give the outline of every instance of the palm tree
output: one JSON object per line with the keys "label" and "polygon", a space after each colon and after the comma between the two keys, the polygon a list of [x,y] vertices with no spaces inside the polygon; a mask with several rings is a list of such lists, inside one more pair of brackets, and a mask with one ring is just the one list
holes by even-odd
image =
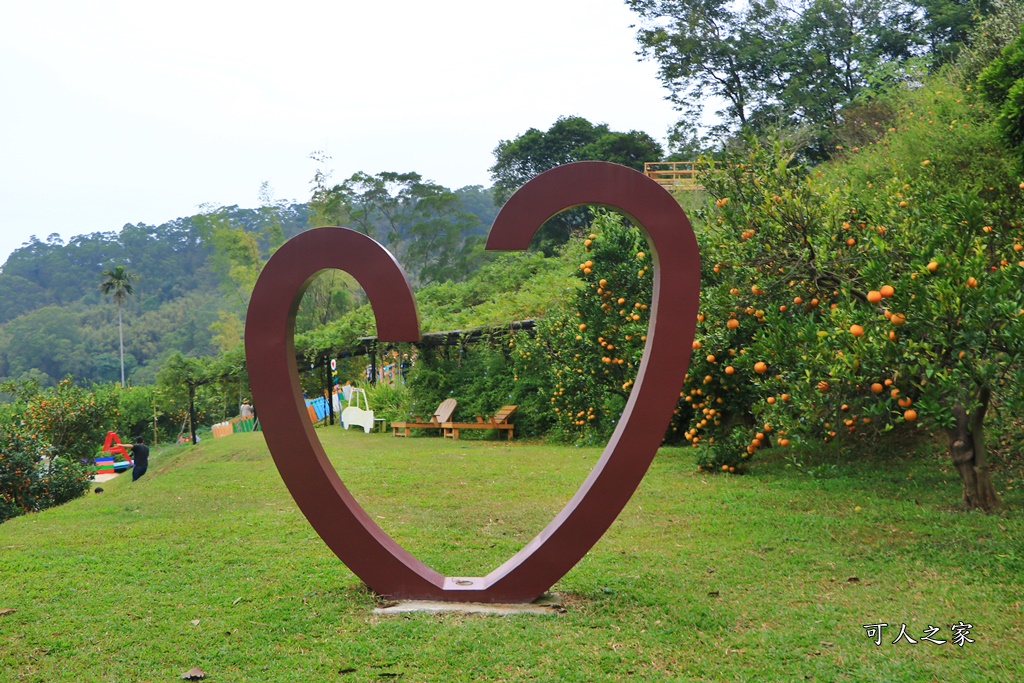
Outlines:
{"label": "palm tree", "polygon": [[125,387],[124,356],[122,314],[122,305],[125,299],[133,293],[132,282],[136,280],[136,275],[127,271],[124,266],[118,266],[105,270],[101,273],[101,277],[105,278],[100,285],[101,292],[105,295],[111,295],[118,306],[118,314],[120,347],[121,387]]}

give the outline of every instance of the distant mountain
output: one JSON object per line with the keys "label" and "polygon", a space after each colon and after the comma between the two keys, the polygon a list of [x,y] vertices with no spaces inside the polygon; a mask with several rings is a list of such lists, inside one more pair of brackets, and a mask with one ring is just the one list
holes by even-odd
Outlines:
{"label": "distant mountain", "polygon": [[[115,382],[119,376],[117,307],[100,293],[101,271],[121,264],[137,276],[133,295],[126,299],[123,310],[126,372],[134,383],[151,383],[164,356],[176,350],[190,356],[216,353],[214,325],[232,305],[238,315],[238,303],[225,300],[222,285],[231,254],[217,254],[208,214],[199,214],[155,226],[126,224],[120,231],[99,232],[75,237],[66,242],[55,232],[44,239],[33,236],[27,244],[13,252],[0,270],[0,381],[34,377],[46,386],[70,374],[82,382]],[[278,205],[248,210],[233,206],[216,209],[217,220],[254,236],[262,259],[270,254],[269,234],[283,240],[311,227],[311,210],[309,204]],[[477,185],[455,191],[461,211],[476,218],[466,225],[462,239],[480,240],[496,214],[491,191]],[[458,271],[440,269],[434,269],[448,279],[459,279]],[[410,272],[415,282],[420,272]]]}

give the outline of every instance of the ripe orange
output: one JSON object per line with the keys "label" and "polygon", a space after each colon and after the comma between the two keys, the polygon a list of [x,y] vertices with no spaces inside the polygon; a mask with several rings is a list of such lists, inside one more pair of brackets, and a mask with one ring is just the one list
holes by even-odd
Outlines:
{"label": "ripe orange", "polygon": [[880,293],[883,298],[891,298],[894,294],[894,288],[889,285],[884,285],[879,289]]}
{"label": "ripe orange", "polygon": [[723,465],[722,467],[722,471],[726,471],[726,473],[729,469],[729,466],[727,465]]}
{"label": "ripe orange", "polygon": [[700,349],[702,345],[700,341],[695,340],[692,344],[692,345],[693,350]]}
{"label": "ripe orange", "polygon": [[585,331],[587,329],[587,325],[585,323],[581,323],[579,326],[579,330],[581,331]]}
{"label": "ripe orange", "polygon": [[882,294],[878,291],[873,290],[868,292],[867,299],[870,303],[875,304],[879,303],[882,299]]}
{"label": "ripe orange", "polygon": [[857,324],[853,324],[849,330],[852,335],[856,337],[860,337],[864,334],[864,330],[862,326]]}
{"label": "ripe orange", "polygon": [[739,327],[739,323],[738,319],[733,318],[728,320],[727,324],[727,328],[731,330],[737,329]]}
{"label": "ripe orange", "polygon": [[818,390],[823,393],[830,391],[830,386],[828,382],[824,381],[820,381],[817,386]]}
{"label": "ripe orange", "polygon": [[909,409],[904,412],[904,419],[909,422],[914,422],[917,418],[917,413],[914,409]]}
{"label": "ripe orange", "polygon": [[777,401],[776,400],[774,396],[771,396],[767,397],[766,402],[769,404],[773,404]]}
{"label": "ripe orange", "polygon": [[855,245],[856,241],[854,238],[848,238],[846,241],[846,245],[851,247]]}
{"label": "ripe orange", "polygon": [[882,384],[876,382],[871,385],[871,391],[876,394],[880,394],[883,392],[884,388]]}
{"label": "ripe orange", "polygon": [[759,374],[762,374],[766,372],[768,368],[765,362],[757,361],[754,366],[754,370]]}
{"label": "ripe orange", "polygon": [[730,375],[734,374],[735,370],[736,369],[732,366],[727,366],[724,371],[725,371],[725,374]]}
{"label": "ripe orange", "polygon": [[707,362],[710,363],[714,363],[716,359],[714,355],[713,354],[709,354],[706,358]]}
{"label": "ripe orange", "polygon": [[785,438],[782,438],[777,441],[778,445],[784,447],[788,446],[790,444],[790,440]]}
{"label": "ripe orange", "polygon": [[928,271],[932,273],[936,272],[939,266],[938,262],[932,261],[928,263],[926,267]]}
{"label": "ripe orange", "polygon": [[894,326],[898,327],[903,325],[906,321],[906,316],[901,313],[895,313],[891,316],[890,321]]}
{"label": "ripe orange", "polygon": [[970,288],[976,288],[978,283],[975,277],[969,277],[966,283],[967,287]]}
{"label": "ripe orange", "polygon": [[788,402],[790,398],[790,395],[786,393],[782,393],[780,397],[783,402]]}
{"label": "ripe orange", "polygon": [[898,405],[903,408],[909,408],[912,403],[912,399],[908,397],[903,397],[898,400]]}

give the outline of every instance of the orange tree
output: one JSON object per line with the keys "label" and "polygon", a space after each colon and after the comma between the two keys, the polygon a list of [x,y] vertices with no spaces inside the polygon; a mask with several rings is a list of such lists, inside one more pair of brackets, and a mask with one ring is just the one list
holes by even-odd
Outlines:
{"label": "orange tree", "polygon": [[96,454],[102,445],[105,432],[113,426],[116,419],[117,399],[108,393],[96,393],[78,386],[69,377],[59,382],[57,386],[45,389],[27,400],[23,418],[27,434],[32,438],[51,445],[56,456],[74,462],[92,465]]}
{"label": "orange tree", "polygon": [[[985,429],[992,405],[1020,403],[1024,352],[1024,187],[986,107],[969,89],[939,80],[899,98],[892,120],[867,123],[878,132],[863,149],[846,150],[847,158],[820,169],[805,169],[780,145],[765,147],[753,143],[738,157],[706,174],[705,183],[716,203],[705,213],[702,245],[705,268],[696,352],[683,397],[700,408],[685,435],[693,443],[708,442],[703,464],[736,469],[763,444],[787,445],[790,439],[828,441],[845,435],[889,429],[898,424],[928,422],[949,434],[949,453],[962,478],[964,505],[988,510],[998,504],[986,460]],[[704,411],[718,404],[722,408],[709,417]]]}
{"label": "orange tree", "polygon": [[580,286],[568,288],[566,298],[539,323],[535,338],[520,333],[511,341],[514,381],[529,387],[543,397],[541,423],[551,425],[549,432],[554,437],[573,442],[595,444],[606,441],[617,423],[630,393],[646,339],[652,288],[652,260],[646,243],[639,231],[625,224],[619,214],[595,210],[574,274]]}

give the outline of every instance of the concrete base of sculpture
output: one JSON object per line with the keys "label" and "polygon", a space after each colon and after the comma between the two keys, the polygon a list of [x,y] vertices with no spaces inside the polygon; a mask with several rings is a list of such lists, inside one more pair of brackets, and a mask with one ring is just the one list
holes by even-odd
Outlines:
{"label": "concrete base of sculpture", "polygon": [[555,615],[566,612],[559,593],[548,593],[532,603],[465,603],[419,600],[409,600],[393,601],[374,609],[373,614],[439,613],[484,614],[504,616],[522,614],[545,615]]}

